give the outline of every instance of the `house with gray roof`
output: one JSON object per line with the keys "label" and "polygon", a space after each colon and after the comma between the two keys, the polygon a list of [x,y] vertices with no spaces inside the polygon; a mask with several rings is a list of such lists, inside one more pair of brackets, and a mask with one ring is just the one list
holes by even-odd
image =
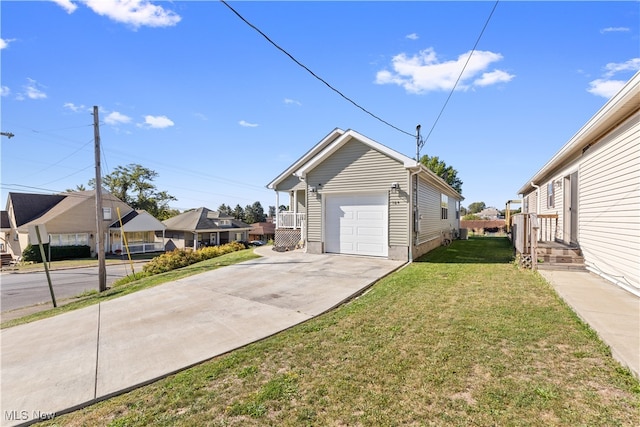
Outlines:
{"label": "house with gray roof", "polygon": [[[1,234],[3,245],[0,249],[16,258],[20,256],[29,243],[29,228],[35,225],[44,225],[48,233],[46,240],[53,246],[65,246],[86,245],[90,247],[93,256],[97,251],[96,242],[96,219],[95,190],[56,194],[8,193],[6,209],[2,214],[3,218]],[[123,241],[139,246],[130,248],[130,253],[137,253],[137,248],[147,252],[164,251],[163,231],[164,225],[145,211],[136,211],[109,192],[102,190],[102,208],[105,252],[109,253],[124,250]],[[129,224],[129,229],[123,228],[119,218],[133,216],[138,217],[134,226]]]}
{"label": "house with gray roof", "polygon": [[231,216],[204,207],[200,207],[168,219],[162,222],[166,227],[166,250],[191,248],[196,249],[202,247],[220,245],[235,241],[247,241],[251,226]]}

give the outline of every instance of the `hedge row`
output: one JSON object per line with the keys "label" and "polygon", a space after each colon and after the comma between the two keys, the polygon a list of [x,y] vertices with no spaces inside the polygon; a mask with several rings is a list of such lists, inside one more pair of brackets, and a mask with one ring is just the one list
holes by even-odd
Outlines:
{"label": "hedge row", "polygon": [[[56,261],[74,259],[87,258],[91,258],[91,251],[89,245],[79,245],[75,246],[51,246],[51,253],[50,251],[51,261]],[[42,259],[40,249],[38,245],[33,245],[29,244],[23,251],[22,256],[23,261],[27,261],[41,263]],[[49,257],[49,243],[43,245],[45,253],[45,256]]]}
{"label": "hedge row", "polygon": [[227,244],[202,248],[195,251],[191,250],[184,250],[178,249],[161,255],[154,258],[148,263],[144,265],[143,272],[154,274],[158,274],[180,268],[202,261],[220,256],[229,253],[245,249],[243,244],[237,242],[233,242]]}

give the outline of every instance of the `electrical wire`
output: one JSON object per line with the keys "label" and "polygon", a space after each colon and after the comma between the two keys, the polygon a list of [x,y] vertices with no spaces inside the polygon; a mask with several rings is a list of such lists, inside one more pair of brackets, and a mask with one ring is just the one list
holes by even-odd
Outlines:
{"label": "electrical wire", "polygon": [[444,104],[440,111],[429,132],[422,142],[420,143],[424,145],[429,138],[436,126],[445,109],[455,90],[468,64],[480,41],[495,11],[500,0],[496,0],[496,1],[475,43],[460,73]]}
{"label": "electrical wire", "polygon": [[316,74],[310,69],[299,61],[283,48],[273,41],[267,35],[241,15],[224,0],[220,0],[224,5],[232,11],[235,15],[265,38],[272,45],[282,52],[298,65],[307,71],[315,78],[320,81],[343,98],[364,112],[377,120],[394,129],[413,138],[415,137],[415,135],[399,128],[366,109],[348,97],[325,80]]}

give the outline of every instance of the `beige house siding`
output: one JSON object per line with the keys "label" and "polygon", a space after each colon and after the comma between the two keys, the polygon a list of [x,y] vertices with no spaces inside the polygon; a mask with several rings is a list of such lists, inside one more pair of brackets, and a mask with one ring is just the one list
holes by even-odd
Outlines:
{"label": "beige house siding", "polygon": [[417,243],[421,244],[432,240],[441,238],[441,193],[437,190],[429,186],[421,176],[419,180],[418,203],[418,234]]}
{"label": "beige house siding", "polygon": [[309,193],[308,216],[308,242],[322,242],[323,237],[322,232],[322,195],[332,193],[379,192],[389,192],[392,182],[399,182],[401,190],[390,195],[389,220],[389,245],[407,245],[408,199],[408,190],[405,186],[407,173],[402,164],[356,140],[351,140],[341,147],[318,166],[307,173],[307,184],[316,187],[319,193]]}
{"label": "beige house siding", "polygon": [[640,271],[639,266],[640,257],[640,112],[636,112],[630,119],[599,143],[589,148],[587,155],[580,167],[579,196],[579,240],[588,266],[609,275],[620,277],[640,290]]}
{"label": "beige house siding", "polygon": [[290,175],[277,185],[277,191],[281,191],[304,190],[306,187],[305,182],[302,181],[297,177],[293,175]]}

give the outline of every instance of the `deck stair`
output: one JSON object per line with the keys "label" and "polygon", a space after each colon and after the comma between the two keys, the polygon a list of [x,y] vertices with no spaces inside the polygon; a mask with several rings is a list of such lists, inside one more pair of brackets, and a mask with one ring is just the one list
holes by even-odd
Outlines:
{"label": "deck stair", "polygon": [[586,270],[583,255],[579,247],[556,242],[539,242],[537,249],[537,268],[541,270]]}

